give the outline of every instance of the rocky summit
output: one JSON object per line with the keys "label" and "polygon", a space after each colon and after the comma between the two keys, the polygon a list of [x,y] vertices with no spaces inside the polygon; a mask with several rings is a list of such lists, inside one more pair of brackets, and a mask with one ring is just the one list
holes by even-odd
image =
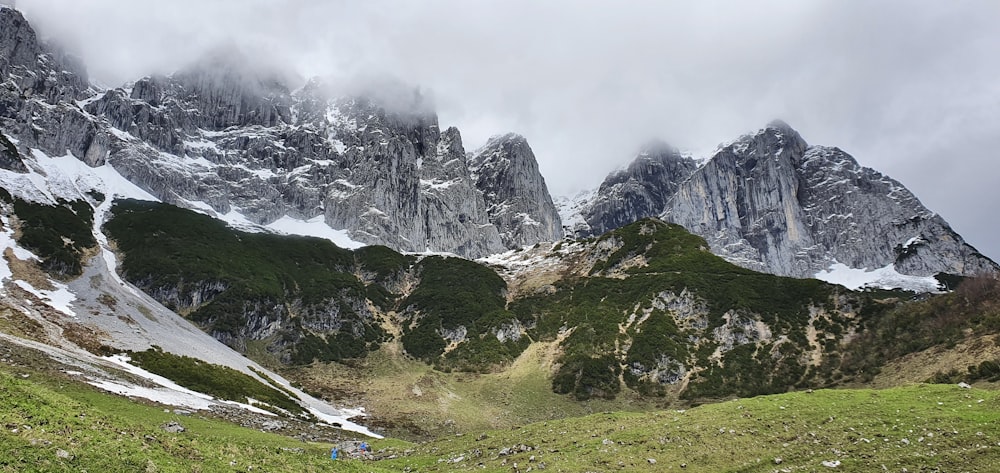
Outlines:
{"label": "rocky summit", "polygon": [[520,135],[508,134],[494,137],[485,145],[471,154],[470,164],[477,187],[482,191],[487,204],[490,222],[502,230],[501,237],[507,248],[515,248],[541,241],[555,241],[562,238],[562,228],[559,216],[539,169],[534,155],[526,140]]}
{"label": "rocky summit", "polygon": [[661,141],[653,141],[644,146],[635,160],[624,169],[613,172],[603,181],[592,202],[584,212],[583,218],[587,224],[578,229],[585,233],[602,234],[608,231],[647,217],[659,216],[671,195],[675,194],[680,184],[693,174],[698,167],[693,158],[682,156],[678,150]]}
{"label": "rocky summit", "polygon": [[351,239],[366,244],[385,244],[404,251],[441,251],[468,257],[479,257],[560,237],[561,226],[528,144],[515,147],[509,175],[499,165],[479,163],[491,172],[477,180],[470,171],[460,133],[456,128],[441,130],[430,102],[417,90],[393,84],[367,88],[337,89],[316,79],[293,91],[282,73],[255,64],[237,51],[219,49],[185,69],[164,77],[146,77],[118,88],[103,91],[89,85],[82,68],[36,41],[34,32],[18,11],[6,7],[0,14],[3,30],[0,47],[4,59],[0,71],[6,82],[0,94],[0,118],[4,131],[24,145],[57,157],[69,153],[95,167],[109,162],[118,172],[162,201],[265,225],[285,216],[303,221],[319,217],[333,229],[346,230]]}
{"label": "rocky summit", "polygon": [[915,196],[900,183],[876,171],[859,165],[853,157],[836,147],[810,146],[796,131],[784,123],[776,120],[754,134],[749,134],[721,147],[698,169],[674,152],[655,154],[645,150],[627,169],[610,174],[595,197],[580,211],[588,225],[582,227],[582,233],[597,234],[638,216],[655,215],[683,226],[706,239],[713,252],[741,266],[778,275],[809,278],[837,264],[870,270],[889,267],[902,274],[928,276],[940,273],[971,275],[997,272],[998,265],[969,245],[938,215],[925,208]]}

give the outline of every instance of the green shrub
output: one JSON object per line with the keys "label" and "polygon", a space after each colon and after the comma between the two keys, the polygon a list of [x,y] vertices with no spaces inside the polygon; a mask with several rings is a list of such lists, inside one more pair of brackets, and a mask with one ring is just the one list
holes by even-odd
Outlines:
{"label": "green shrub", "polygon": [[578,400],[585,400],[595,397],[609,399],[615,398],[621,389],[619,378],[621,371],[621,367],[612,356],[607,355],[598,357],[592,357],[577,355],[566,359],[560,367],[553,379],[553,391],[559,394],[572,394]]}
{"label": "green shrub", "polygon": [[420,279],[419,284],[403,303],[402,307],[418,311],[422,314],[432,314],[439,319],[442,327],[449,329],[464,326],[472,333],[481,333],[489,327],[474,328],[483,315],[504,311],[506,304],[505,294],[507,287],[503,279],[492,270],[478,263],[460,258],[450,258],[438,256],[432,256],[422,259],[415,267]]}
{"label": "green shrub", "polygon": [[429,363],[433,363],[433,361],[443,353],[446,346],[445,340],[439,335],[438,331],[441,327],[440,317],[435,316],[429,316],[424,318],[413,328],[407,327],[403,332],[401,339],[401,343],[408,354]]}
{"label": "green shrub", "polygon": [[21,222],[21,234],[19,243],[33,252],[42,260],[41,267],[54,275],[63,277],[80,275],[83,271],[83,260],[85,250],[95,247],[97,243],[93,235],[93,209],[85,201],[70,201],[60,200],[53,206],[27,202],[20,199],[14,199],[14,211]]}
{"label": "green shrub", "polygon": [[151,349],[141,352],[130,353],[131,360],[143,369],[171,380],[186,388],[222,399],[246,403],[251,398],[285,410],[294,414],[303,414],[305,410],[285,393],[265,384],[246,374],[228,367],[210,364],[188,356],[179,356],[156,349]]}
{"label": "green shrub", "polygon": [[[385,261],[407,262],[406,258],[385,248],[355,252],[337,247],[328,240],[318,238],[242,232],[228,227],[225,223],[195,212],[160,203],[126,200],[115,202],[112,218],[104,227],[123,253],[121,268],[126,278],[172,309],[185,313],[219,339],[236,340],[245,337],[250,320],[263,319],[282,322],[288,334],[278,338],[291,343],[289,359],[296,363],[337,360],[362,356],[382,339],[384,333],[375,321],[355,312],[352,307],[362,306],[369,296],[377,297],[376,304],[385,308],[393,303],[393,296],[383,289],[367,286],[354,275],[357,265],[387,267]],[[302,320],[320,325],[345,326],[352,329],[306,335]],[[283,350],[285,345],[272,345]]]}
{"label": "green shrub", "polygon": [[404,255],[382,245],[364,246],[354,251],[358,266],[363,270],[372,272],[376,275],[376,280],[383,280],[393,277],[402,272],[410,268],[416,261],[415,257],[408,255]]}
{"label": "green shrub", "polygon": [[[506,282],[490,268],[466,259],[432,256],[422,259],[413,269],[419,277],[419,284],[400,305],[411,318],[413,326],[405,328],[401,341],[405,350],[411,355],[450,370],[483,371],[495,365],[509,362],[523,351],[527,343],[500,343],[491,332],[516,317],[506,309]],[[444,359],[439,359],[447,343],[440,335],[441,330],[453,330],[460,327],[466,328],[467,338]]]}

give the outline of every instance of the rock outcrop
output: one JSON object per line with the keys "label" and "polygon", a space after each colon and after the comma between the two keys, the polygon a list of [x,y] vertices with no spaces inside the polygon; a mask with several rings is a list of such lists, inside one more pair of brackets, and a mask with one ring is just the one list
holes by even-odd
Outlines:
{"label": "rock outcrop", "polygon": [[562,224],[530,146],[522,136],[515,134],[508,134],[493,137],[481,148],[472,153],[470,164],[476,186],[482,193],[486,203],[490,222],[498,228],[504,245],[511,249],[546,241],[554,241],[562,238]]}

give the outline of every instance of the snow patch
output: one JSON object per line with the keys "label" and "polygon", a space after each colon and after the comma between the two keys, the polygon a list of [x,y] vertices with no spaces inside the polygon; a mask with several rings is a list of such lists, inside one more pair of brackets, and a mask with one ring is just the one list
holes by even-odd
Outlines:
{"label": "snow patch", "polygon": [[597,189],[591,189],[582,191],[571,197],[565,196],[554,196],[553,201],[561,220],[562,224],[565,229],[573,229],[579,227],[589,228],[581,212],[588,208],[597,195]]}
{"label": "snow patch", "polygon": [[135,136],[125,131],[113,127],[109,127],[108,130],[111,134],[123,141],[129,142],[139,140]]}
{"label": "snow patch", "polygon": [[[214,405],[223,404],[239,407],[254,412],[270,416],[276,414],[250,404],[220,399],[181,386],[168,379],[145,370],[130,363],[130,358],[125,355],[111,355],[103,359],[130,373],[157,385],[155,388],[104,380],[91,379],[88,383],[107,391],[131,397],[139,397],[168,405],[200,410],[207,409]],[[296,392],[305,402],[307,410],[325,423],[376,438],[383,438],[364,427],[346,419],[366,415],[363,408],[341,410],[338,414],[333,414],[320,407],[328,407],[304,393],[300,393],[278,376],[279,383],[286,388]]]}
{"label": "snow patch", "polygon": [[271,170],[262,168],[258,169],[254,169],[242,164],[237,164],[235,167],[248,172],[256,176],[262,180],[267,180],[273,177],[277,177],[277,174]]}
{"label": "snow patch", "polygon": [[458,182],[458,179],[455,179],[447,181],[430,180],[420,179],[420,185],[423,187],[428,188],[432,190],[442,190],[447,189],[457,182]]}
{"label": "snow patch", "polygon": [[320,215],[307,220],[296,219],[288,216],[284,216],[265,227],[281,233],[318,237],[328,239],[341,248],[354,249],[364,246],[366,244],[355,241],[350,238],[347,230],[340,230],[334,229],[326,224],[323,215]]}
{"label": "snow patch", "polygon": [[102,358],[114,364],[128,372],[159,385],[158,389],[154,388],[117,383],[109,381],[92,381],[88,383],[100,388],[128,396],[140,397],[164,404],[199,409],[207,409],[214,404],[227,404],[237,406],[250,411],[271,416],[276,415],[268,411],[249,404],[225,400],[218,400],[209,395],[194,391],[181,386],[166,378],[147,371],[130,363],[130,358],[125,355],[114,355]]}
{"label": "snow patch", "polygon": [[335,150],[339,155],[343,155],[346,152],[347,148],[343,141],[336,139],[330,139],[330,142]]}
{"label": "snow patch", "polygon": [[[50,157],[41,151],[33,149],[30,153],[34,160],[25,160],[31,171],[26,175],[0,169],[0,185],[16,197],[35,203],[54,205],[58,199],[75,200],[88,200],[88,193],[95,191],[105,195],[105,199],[94,211],[94,232],[102,251],[102,255],[111,268],[115,267],[116,261],[113,254],[109,251],[107,238],[99,230],[115,197],[135,198],[143,200],[158,200],[151,195],[125,179],[109,164],[93,168],[69,154],[61,157]],[[14,281],[23,289],[34,294],[54,309],[75,318],[71,305],[76,297],[65,284],[53,281],[54,290],[37,289],[25,281]],[[5,232],[0,233],[0,251],[12,248],[17,259],[38,259],[34,254],[17,246],[6,216],[3,220]],[[13,277],[6,261],[0,268],[0,281]]]}
{"label": "snow patch", "polygon": [[198,141],[184,141],[182,142],[185,148],[185,149],[198,150],[212,150],[218,153],[220,151],[215,142],[210,141],[202,139]]}
{"label": "snow patch", "polygon": [[0,184],[13,195],[27,201],[52,205],[59,198],[70,200],[88,199],[87,192],[98,191],[106,196],[106,201],[110,201],[113,197],[130,198],[142,200],[159,201],[155,197],[127,180],[108,163],[99,167],[91,167],[82,161],[68,154],[60,157],[51,157],[36,149],[32,149],[30,154],[35,158],[26,162],[32,170],[27,175],[0,169]]}
{"label": "snow patch", "polygon": [[70,292],[65,284],[50,280],[50,283],[57,289],[51,290],[37,289],[27,282],[22,280],[16,280],[13,282],[26,291],[31,293],[44,301],[49,306],[58,311],[75,318],[76,315],[71,308],[70,303],[76,300],[76,296]]}
{"label": "snow patch", "polygon": [[898,288],[918,292],[935,292],[939,290],[939,282],[933,277],[924,277],[901,274],[891,265],[869,271],[867,268],[861,269],[851,268],[841,263],[834,263],[827,270],[823,270],[815,274],[814,278],[833,284],[838,284],[853,290],[857,290],[868,287],[888,289]]}
{"label": "snow patch", "polygon": [[904,243],[902,247],[904,250],[908,249],[912,246],[917,246],[928,243],[923,237],[918,235],[909,239],[908,241]]}
{"label": "snow patch", "polygon": [[[35,255],[29,251],[18,246],[14,237],[14,233],[7,216],[0,216],[0,220],[3,230],[0,234],[0,255],[4,254],[8,248],[12,249],[14,256],[21,260],[38,259]],[[6,258],[2,258],[0,265],[0,288],[2,288],[2,281],[9,279],[13,276]]]}

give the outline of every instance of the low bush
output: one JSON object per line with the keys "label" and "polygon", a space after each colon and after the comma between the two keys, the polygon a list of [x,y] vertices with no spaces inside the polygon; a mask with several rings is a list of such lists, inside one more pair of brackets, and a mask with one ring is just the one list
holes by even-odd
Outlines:
{"label": "low bush", "polygon": [[305,410],[285,393],[263,383],[246,374],[231,368],[212,364],[191,357],[175,355],[155,348],[140,352],[134,352],[129,354],[134,363],[146,370],[169,379],[186,388],[222,399],[246,403],[251,398],[285,410],[294,414],[303,414]]}

